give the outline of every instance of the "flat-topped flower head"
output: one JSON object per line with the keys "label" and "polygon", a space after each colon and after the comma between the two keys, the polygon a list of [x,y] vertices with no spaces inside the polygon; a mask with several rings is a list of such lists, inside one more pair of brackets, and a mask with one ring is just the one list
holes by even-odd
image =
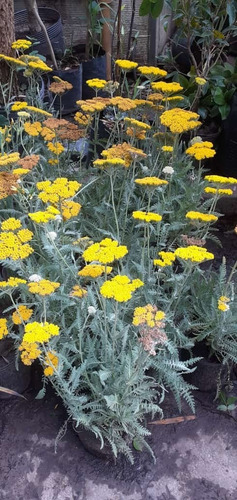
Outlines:
{"label": "flat-topped flower head", "polygon": [[5,220],[1,223],[1,230],[4,231],[13,231],[22,227],[21,221],[20,220],[13,217],[12,217]]}
{"label": "flat-topped flower head", "polygon": [[30,343],[44,343],[49,341],[51,337],[58,336],[59,334],[59,328],[57,325],[50,323],[47,322],[43,323],[36,322],[32,322],[25,325],[25,332],[23,336],[23,342]]}
{"label": "flat-topped flower head", "polygon": [[11,47],[15,50],[25,50],[31,47],[32,43],[30,40],[23,39],[19,39],[12,43]]}
{"label": "flat-topped flower head", "polygon": [[160,259],[154,259],[153,263],[154,263],[155,266],[163,267],[172,266],[172,265],[176,258],[174,252],[166,251],[161,251],[157,253],[160,257]]}
{"label": "flat-topped flower head", "polygon": [[108,159],[115,158],[122,158],[125,162],[125,167],[129,167],[133,161],[139,158],[146,158],[147,156],[148,155],[141,150],[143,149],[139,149],[132,146],[129,143],[125,142],[124,143],[115,145],[110,148],[106,150],[103,150],[101,154],[104,158]]}
{"label": "flat-topped flower head", "polygon": [[150,130],[151,128],[152,127],[148,124],[138,120],[132,118],[126,117],[124,118],[124,122],[135,128],[137,128],[143,130]]}
{"label": "flat-topped flower head", "polygon": [[30,343],[23,341],[19,347],[20,354],[21,360],[26,366],[30,366],[40,355],[42,351],[39,348],[39,346],[37,342],[32,342]]}
{"label": "flat-topped flower head", "polygon": [[196,83],[200,86],[202,86],[206,84],[207,82],[208,81],[204,78],[200,77],[196,77],[195,80]]}
{"label": "flat-topped flower head", "polygon": [[60,287],[60,283],[57,282],[53,282],[49,280],[43,279],[39,280],[41,281],[33,281],[27,284],[30,293],[39,295],[44,296],[50,295],[56,291],[56,289]]}
{"label": "flat-topped flower head", "polygon": [[219,196],[228,196],[233,195],[233,190],[231,189],[218,189],[210,187],[206,187],[205,189],[204,187],[204,192],[208,193],[206,194],[211,194]]}
{"label": "flat-topped flower head", "polygon": [[222,311],[223,312],[225,312],[230,309],[229,308],[228,302],[231,300],[229,298],[225,296],[221,296],[218,301],[218,309]]}
{"label": "flat-topped flower head", "polygon": [[0,318],[0,340],[4,338],[4,337],[8,335],[7,321],[6,318]]}
{"label": "flat-topped flower head", "polygon": [[57,368],[59,363],[59,359],[55,352],[56,351],[48,351],[45,357],[44,362],[44,367],[45,365],[44,371],[44,375],[47,376],[52,376]]}
{"label": "flat-topped flower head", "polygon": [[75,202],[72,200],[64,200],[61,205],[61,208],[63,220],[68,220],[78,215],[81,209],[81,205],[79,203]]}
{"label": "flat-topped flower head", "polygon": [[216,175],[207,175],[204,177],[204,181],[205,180],[212,183],[217,184],[237,184],[237,179],[232,177],[228,177]]}
{"label": "flat-topped flower head", "polygon": [[101,295],[107,298],[112,298],[119,302],[126,302],[132,298],[132,293],[137,289],[145,284],[139,279],[131,280],[128,276],[124,275],[118,275],[110,280],[105,281],[103,285],[101,286],[100,291]]}
{"label": "flat-topped flower head", "polygon": [[218,217],[212,214],[200,213],[202,212],[194,211],[190,211],[186,213],[185,217],[193,221],[208,222],[216,222],[218,219]]}
{"label": "flat-topped flower head", "polygon": [[33,234],[30,230],[26,229],[21,229],[21,223],[17,219],[11,218],[2,223],[2,232],[0,232],[0,260],[10,259],[14,260],[20,260],[25,258],[29,256],[34,250],[27,242],[31,240],[33,236]]}
{"label": "flat-topped flower head", "polygon": [[93,78],[86,81],[86,83],[89,87],[94,89],[97,90],[102,90],[106,86],[107,82],[106,80],[97,78]]}
{"label": "flat-topped flower head", "polygon": [[4,281],[0,281],[0,289],[3,288],[14,288],[20,285],[21,284],[25,284],[27,283],[26,280],[20,278],[14,277],[9,277],[8,280]]}
{"label": "flat-topped flower head", "polygon": [[45,203],[49,202],[55,204],[56,204],[62,200],[65,200],[74,196],[81,186],[81,184],[76,181],[71,181],[64,177],[58,178],[53,181],[48,180],[46,181],[39,182],[35,185],[41,193],[37,196]]}
{"label": "flat-topped flower head", "polygon": [[93,166],[97,168],[105,169],[115,167],[126,167],[126,163],[124,159],[120,158],[109,158],[105,159],[98,159],[94,161],[93,162]]}
{"label": "flat-topped flower head", "polygon": [[140,66],[137,68],[140,73],[148,78],[152,79],[156,79],[158,78],[167,76],[167,71],[164,70],[154,66]]}
{"label": "flat-topped flower head", "polygon": [[151,328],[155,327],[156,326],[160,326],[160,322],[165,319],[165,313],[162,311],[157,309],[157,307],[150,304],[145,305],[147,306],[140,307],[136,307],[134,311],[133,320],[133,325],[137,326],[142,325],[146,325]]}
{"label": "flat-topped flower head", "polygon": [[115,62],[116,65],[120,67],[123,71],[130,71],[137,68],[138,67],[138,63],[131,61],[123,59],[117,59]]}
{"label": "flat-topped flower head", "polygon": [[10,166],[16,163],[17,163],[20,158],[20,154],[17,152],[12,152],[14,153],[5,154],[7,153],[1,154],[0,155],[0,167]]}
{"label": "flat-topped flower head", "polygon": [[101,276],[102,274],[107,273],[107,274],[111,273],[112,269],[112,267],[98,264],[89,264],[83,267],[78,273],[79,276],[87,278],[96,278]]}
{"label": "flat-topped flower head", "polygon": [[104,238],[100,243],[95,243],[90,246],[84,251],[82,255],[85,261],[90,262],[99,262],[102,264],[108,264],[113,262],[118,259],[123,258],[128,252],[126,245],[121,245],[116,241],[109,238]]}
{"label": "flat-topped flower head", "polygon": [[213,143],[208,141],[203,141],[199,142],[196,142],[185,151],[189,156],[193,156],[196,160],[200,160],[208,158],[211,158],[215,156],[216,152],[213,148]]}
{"label": "flat-topped flower head", "polygon": [[148,223],[151,222],[159,222],[162,220],[162,216],[156,213],[151,212],[135,211],[132,213],[132,217],[135,219],[137,219]]}
{"label": "flat-topped flower head", "polygon": [[12,315],[12,320],[14,324],[19,325],[23,323],[24,322],[28,321],[31,317],[33,313],[33,309],[31,309],[24,305],[19,305],[16,310]]}
{"label": "flat-topped flower head", "polygon": [[171,94],[177,92],[179,92],[183,90],[183,88],[179,83],[175,82],[167,83],[169,82],[165,82],[161,81],[163,82],[155,82],[151,84],[152,89],[156,91],[160,91],[164,93],[165,94]]}
{"label": "flat-topped flower head", "polygon": [[49,205],[45,211],[40,211],[32,213],[28,213],[28,215],[32,221],[37,223],[38,224],[45,224],[49,222],[51,220],[56,220],[57,215],[58,216],[62,217],[60,215],[60,211],[54,207]]}
{"label": "flat-topped flower head", "polygon": [[169,128],[172,133],[177,133],[179,134],[194,129],[201,125],[201,121],[198,121],[199,116],[197,113],[179,108],[174,108],[163,112],[160,117],[161,124]]}
{"label": "flat-topped flower head", "polygon": [[201,263],[207,260],[211,260],[214,259],[214,255],[205,248],[194,245],[189,245],[191,246],[184,247],[180,247],[176,249],[174,253],[176,257],[180,258],[182,260],[189,261],[195,263]]}
{"label": "flat-topped flower head", "polygon": [[82,298],[87,295],[87,291],[88,290],[84,289],[78,285],[74,285],[73,288],[70,293],[70,296],[80,298]]}
{"label": "flat-topped flower head", "polygon": [[161,179],[157,177],[145,177],[143,178],[135,179],[135,183],[142,186],[146,186],[155,188],[163,185],[167,185],[168,183],[168,181]]}

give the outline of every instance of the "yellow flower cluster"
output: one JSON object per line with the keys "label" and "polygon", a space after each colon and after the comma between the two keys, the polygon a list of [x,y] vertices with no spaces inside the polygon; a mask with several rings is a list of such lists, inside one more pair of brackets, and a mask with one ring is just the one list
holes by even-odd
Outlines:
{"label": "yellow flower cluster", "polygon": [[35,222],[39,224],[42,223],[44,224],[49,222],[49,220],[51,220],[55,219],[56,215],[60,215],[60,211],[54,207],[52,206],[48,206],[50,207],[47,207],[46,211],[40,211],[33,213],[28,213],[28,215],[34,223]]}
{"label": "yellow flower cluster", "polygon": [[237,184],[237,179],[232,177],[227,177],[216,175],[207,175],[203,178],[209,182],[219,184]]}
{"label": "yellow flower cluster", "polygon": [[38,61],[31,61],[28,63],[28,67],[31,69],[35,69],[43,72],[47,72],[52,71],[52,67],[51,69],[44,61],[39,58],[38,57]]}
{"label": "yellow flower cluster", "polygon": [[134,211],[131,216],[135,219],[141,220],[145,222],[159,222],[162,220],[162,216],[158,214],[151,212]]}
{"label": "yellow flower cluster", "polygon": [[52,115],[52,113],[50,113],[40,108],[38,108],[34,106],[33,106],[28,105],[24,108],[35,113],[36,113],[40,114],[44,116],[51,117]]}
{"label": "yellow flower cluster", "polygon": [[11,165],[15,163],[17,163],[20,158],[20,154],[17,152],[12,152],[14,153],[4,154],[0,154],[0,167],[10,166]]}
{"label": "yellow flower cluster", "polygon": [[117,59],[115,62],[115,64],[121,68],[122,70],[126,71],[130,71],[138,67],[138,63],[131,61],[127,60]]}
{"label": "yellow flower cluster", "polygon": [[56,136],[55,132],[48,127],[44,126],[44,128],[43,126],[40,133],[41,135],[44,139],[44,140],[48,141],[52,141]]}
{"label": "yellow flower cluster", "polygon": [[62,216],[64,220],[68,220],[78,215],[81,209],[81,205],[71,200],[66,200],[62,202],[61,208],[62,212]]}
{"label": "yellow flower cluster", "polygon": [[14,42],[13,41],[12,46],[11,44],[12,49],[17,50],[25,50],[29,48],[32,44],[32,42],[28,40],[24,39],[19,39]]}
{"label": "yellow flower cluster", "polygon": [[102,264],[107,264],[111,263],[115,260],[122,258],[128,253],[127,247],[123,245],[119,245],[118,242],[109,238],[104,238],[101,242],[95,243],[90,246],[84,251],[82,255],[85,261],[89,262],[96,261]]}
{"label": "yellow flower cluster", "polygon": [[14,111],[18,112],[19,111],[26,108],[28,105],[29,104],[25,101],[15,101],[13,105],[11,106],[11,110]]}
{"label": "yellow flower cluster", "polygon": [[21,168],[17,168],[13,169],[12,173],[18,176],[19,177],[20,177],[29,173],[30,171],[29,169]]}
{"label": "yellow flower cluster", "polygon": [[7,321],[5,318],[0,318],[0,339],[3,339],[8,334]]}
{"label": "yellow flower cluster", "polygon": [[16,287],[21,284],[26,284],[26,280],[14,277],[9,277],[8,280],[4,281],[0,281],[0,288],[15,287]]}
{"label": "yellow flower cluster", "polygon": [[56,289],[60,287],[60,283],[56,282],[53,282],[45,279],[41,279],[40,281],[36,282],[31,282],[27,284],[30,293],[37,294],[44,296],[50,295],[55,292]]}
{"label": "yellow flower cluster", "polygon": [[56,155],[60,155],[65,149],[63,145],[59,142],[57,142],[57,141],[53,143],[51,142],[48,143],[47,146],[49,150],[50,151]]}
{"label": "yellow flower cluster", "polygon": [[218,220],[218,217],[212,214],[207,214],[199,212],[194,211],[190,211],[188,212],[187,212],[185,217],[191,220],[196,220],[204,222],[214,222]]}
{"label": "yellow flower cluster", "polygon": [[172,133],[182,133],[195,128],[202,124],[198,120],[199,116],[197,113],[186,110],[179,108],[174,108],[164,112],[160,117],[161,124],[169,128]]}
{"label": "yellow flower cluster", "polygon": [[86,83],[90,88],[97,89],[104,89],[107,83],[106,80],[101,79],[97,78],[93,78],[86,81]]}
{"label": "yellow flower cluster", "polygon": [[148,78],[152,78],[153,79],[157,77],[163,77],[167,76],[167,71],[161,69],[157,67],[151,66],[140,66],[139,65],[138,70],[140,73]]}
{"label": "yellow flower cluster", "polygon": [[153,262],[155,266],[163,267],[170,266],[172,265],[176,258],[175,254],[173,252],[165,251],[161,251],[157,254],[162,258],[158,259],[155,259]]}
{"label": "yellow flower cluster", "polygon": [[196,83],[201,86],[205,85],[207,82],[207,80],[201,77],[196,77],[195,80]]}
{"label": "yellow flower cluster", "polygon": [[182,91],[183,89],[183,88],[179,83],[175,82],[170,83],[164,82],[153,82],[155,83],[151,83],[151,85],[152,89],[156,91],[160,91],[166,94],[169,94]]}
{"label": "yellow flower cluster", "polygon": [[139,157],[144,158],[148,157],[147,156],[141,149],[136,148],[125,142],[122,144],[117,144],[106,150],[102,151],[101,155],[106,158],[108,159],[115,158],[121,158],[125,160],[125,166],[128,167],[130,166],[133,160]]}
{"label": "yellow flower cluster", "polygon": [[120,111],[129,111],[136,108],[137,106],[137,105],[134,99],[133,101],[132,99],[119,96],[115,96],[117,97],[113,97],[109,100],[109,104],[113,106],[117,106]]}
{"label": "yellow flower cluster", "polygon": [[52,93],[56,94],[61,95],[70,90],[74,87],[73,86],[70,82],[63,80],[59,78],[54,76],[53,78],[55,79],[57,78],[57,80],[51,83],[49,87],[49,89]]}
{"label": "yellow flower cluster", "polygon": [[49,202],[53,204],[59,203],[62,200],[68,199],[75,195],[76,192],[80,189],[81,185],[76,181],[70,181],[66,178],[62,177],[63,178],[57,178],[53,181],[48,180],[39,182],[36,185],[39,191],[40,191],[39,198],[45,203]]}
{"label": "yellow flower cluster", "polygon": [[213,143],[212,143],[208,141],[204,141],[202,142],[197,142],[193,144],[193,145],[186,149],[186,154],[192,156],[197,160],[202,160],[206,158],[211,158],[215,156],[216,152],[213,148]]}
{"label": "yellow flower cluster", "polygon": [[147,306],[140,307],[136,307],[134,311],[133,320],[133,325],[137,326],[146,324],[148,327],[152,328],[160,325],[160,321],[161,321],[166,318],[165,317],[165,313],[161,310],[157,310],[157,307],[150,304],[145,305]]}
{"label": "yellow flower cluster", "polygon": [[125,160],[121,158],[109,158],[105,159],[98,159],[94,161],[93,162],[94,167],[105,169],[107,168],[118,167],[120,166],[127,167]]}
{"label": "yellow flower cluster", "polygon": [[70,292],[70,296],[81,298],[83,298],[86,294],[87,296],[87,290],[84,289],[78,285],[74,285],[72,291]]}
{"label": "yellow flower cluster", "polygon": [[175,255],[175,256],[183,260],[191,261],[192,262],[197,263],[201,263],[207,260],[211,260],[214,259],[214,255],[205,248],[194,245],[189,245],[191,246],[184,247],[180,247],[174,251]]}
{"label": "yellow flower cluster", "polygon": [[165,145],[161,147],[161,150],[164,152],[173,152],[173,147],[171,146],[167,146]]}
{"label": "yellow flower cluster", "polygon": [[225,296],[221,296],[218,301],[218,309],[224,312],[228,310],[229,310],[229,306],[228,303],[230,300],[229,298]]}
{"label": "yellow flower cluster", "polygon": [[38,344],[34,342],[30,343],[23,341],[19,347],[19,351],[21,351],[21,359],[24,365],[30,366],[33,362],[35,360],[39,357],[42,351],[39,349]]}
{"label": "yellow flower cluster", "polygon": [[157,177],[143,177],[145,178],[140,178],[135,180],[135,183],[143,186],[154,187],[158,187],[162,185],[167,185],[169,181],[161,179]]}
{"label": "yellow flower cluster", "polygon": [[33,236],[33,233],[27,229],[21,229],[21,224],[19,220],[12,218],[10,218],[6,220],[1,224],[2,233],[1,231],[0,236],[0,260],[4,260],[10,258],[13,260],[23,259],[27,257],[34,251],[32,247],[24,243],[31,240]]}
{"label": "yellow flower cluster", "polygon": [[91,123],[91,116],[88,114],[83,113],[79,112],[78,112],[74,115],[74,119],[78,124],[83,126],[86,127]]}
{"label": "yellow flower cluster", "polygon": [[75,103],[79,106],[80,106],[83,112],[92,114],[94,113],[103,111],[107,105],[108,105],[110,100],[107,98],[97,97],[93,97],[95,98],[84,100],[80,100]]}
{"label": "yellow flower cluster", "polygon": [[79,276],[86,277],[96,278],[101,276],[104,273],[110,274],[113,268],[109,266],[105,266],[97,264],[89,264],[83,267],[78,273]]}
{"label": "yellow flower cluster", "polygon": [[44,363],[45,366],[44,371],[44,375],[47,376],[52,376],[54,373],[55,369],[57,369],[59,361],[58,357],[54,351],[48,351],[45,358]]}
{"label": "yellow flower cluster", "polygon": [[11,65],[14,65],[22,67],[26,67],[27,65],[24,61],[20,61],[22,60],[9,56],[4,55],[6,54],[0,54],[0,60],[3,60]]}
{"label": "yellow flower cluster", "polygon": [[141,129],[144,130],[150,130],[151,128],[151,126],[143,122],[132,118],[126,117],[125,116],[124,120],[126,123],[135,128]]}
{"label": "yellow flower cluster", "polygon": [[106,298],[112,298],[119,302],[126,302],[132,298],[132,294],[135,290],[144,285],[144,283],[139,279],[131,280],[128,276],[124,275],[118,275],[113,278],[104,282],[100,289],[100,294]]}
{"label": "yellow flower cluster", "polygon": [[28,321],[31,317],[33,313],[33,309],[31,309],[24,305],[19,305],[16,310],[12,315],[12,320],[14,324],[19,325],[26,321]]}
{"label": "yellow flower cluster", "polygon": [[51,323],[45,322],[46,323],[32,322],[34,323],[29,323],[25,325],[25,328],[23,338],[23,342],[30,343],[30,344],[35,342],[40,343],[44,343],[49,341],[51,337],[59,335],[59,327],[56,325]]}
{"label": "yellow flower cluster", "polygon": [[207,187],[203,190],[208,194],[216,194],[221,196],[222,195],[226,195],[228,196],[233,195],[233,190],[231,189],[218,189],[210,187]]}
{"label": "yellow flower cluster", "polygon": [[25,132],[27,132],[29,136],[37,137],[40,133],[42,129],[42,126],[40,122],[38,121],[32,123],[30,122],[25,122],[24,124],[24,128]]}

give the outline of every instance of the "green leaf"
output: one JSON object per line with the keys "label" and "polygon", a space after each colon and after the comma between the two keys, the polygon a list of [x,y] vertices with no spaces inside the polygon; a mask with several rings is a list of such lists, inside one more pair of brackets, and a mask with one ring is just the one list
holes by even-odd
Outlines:
{"label": "green leaf", "polygon": [[8,124],[8,121],[4,115],[0,115],[0,127],[3,127]]}
{"label": "green leaf", "polygon": [[134,438],[132,443],[135,450],[138,451],[143,451],[143,446],[140,440],[138,440],[140,439],[136,437]]}
{"label": "green leaf", "polygon": [[232,411],[236,409],[236,405],[235,404],[231,404],[227,406],[228,411]]}
{"label": "green leaf", "polygon": [[151,15],[153,18],[157,18],[161,14],[164,4],[164,0],[156,0],[156,3],[152,3],[151,6]]}
{"label": "green leaf", "polygon": [[233,404],[237,402],[237,397],[233,396],[229,397],[227,399],[227,404],[228,406]]}
{"label": "green leaf", "polygon": [[229,20],[229,24],[232,25],[235,23],[236,17],[236,9],[233,0],[229,0],[227,3],[227,5],[226,9]]}
{"label": "green leaf", "polygon": [[219,405],[217,408],[218,410],[223,411],[227,411],[227,406],[225,405]]}
{"label": "green leaf", "polygon": [[151,5],[150,0],[143,0],[140,6],[139,13],[140,16],[145,16],[149,14],[151,10]]}
{"label": "green leaf", "polygon": [[230,105],[227,103],[223,104],[225,105],[219,107],[219,110],[222,120],[225,120],[229,114],[230,110]]}
{"label": "green leaf", "polygon": [[219,88],[217,88],[214,93],[213,96],[214,102],[219,105],[224,105],[225,103],[225,98],[223,93],[221,89]]}

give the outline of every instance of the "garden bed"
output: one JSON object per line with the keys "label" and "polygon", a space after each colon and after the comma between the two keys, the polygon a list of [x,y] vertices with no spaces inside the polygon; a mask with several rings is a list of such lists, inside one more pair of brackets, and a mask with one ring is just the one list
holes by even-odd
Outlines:
{"label": "garden bed", "polygon": [[[149,441],[154,451],[157,461],[155,465],[150,455],[145,452],[135,452],[135,463],[132,467],[124,458],[118,460],[116,465],[94,457],[85,451],[69,424],[66,434],[59,443],[57,453],[54,452],[55,439],[59,430],[67,416],[58,398],[49,389],[44,400],[34,400],[35,393],[32,389],[26,393],[27,401],[17,399],[1,402],[0,413],[0,422],[4,425],[0,437],[1,452],[0,465],[2,475],[0,493],[0,499],[38,500],[121,500],[125,498],[129,500],[233,500],[237,498],[236,466],[237,452],[236,421],[216,409],[217,405],[210,396],[196,393],[196,420],[177,424],[152,426],[152,435]],[[168,397],[165,402],[164,412],[166,417],[172,417],[178,414],[172,399]],[[189,414],[190,410],[184,407],[183,414]],[[237,385],[235,391],[237,396]]]}

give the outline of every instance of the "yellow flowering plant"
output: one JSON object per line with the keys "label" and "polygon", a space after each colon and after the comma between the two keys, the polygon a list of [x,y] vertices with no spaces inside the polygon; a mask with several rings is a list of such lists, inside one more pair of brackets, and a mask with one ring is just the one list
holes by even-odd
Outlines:
{"label": "yellow flowering plant", "polygon": [[[80,109],[75,116],[76,124],[53,116],[48,109],[39,111],[38,102],[23,101],[14,103],[16,113],[28,112],[30,117],[17,116],[11,125],[11,142],[4,142],[0,156],[0,262],[6,273],[0,284],[0,297],[8,300],[6,315],[0,321],[0,336],[13,338],[20,361],[29,366],[38,358],[44,371],[42,395],[49,380],[64,403],[74,424],[92,430],[101,441],[110,445],[115,456],[122,452],[133,462],[130,443],[136,438],[149,449],[146,439],[150,432],[145,425],[146,414],[163,414],[161,401],[167,391],[173,391],[179,410],[185,398],[194,412],[192,388],[183,377],[195,363],[195,358],[180,360],[180,348],[190,352],[200,331],[191,336],[192,324],[197,330],[201,306],[200,290],[208,284],[209,271],[204,269],[212,264],[214,256],[208,249],[208,241],[211,237],[211,225],[217,221],[216,202],[228,184],[235,184],[237,179],[203,175],[202,162],[196,167],[194,155],[184,151],[181,145],[183,132],[191,130],[195,132],[201,123],[199,114],[179,107],[183,101],[175,101],[175,106],[167,99],[180,89],[172,81],[153,92],[149,79],[148,96],[125,94],[126,84],[120,95],[77,102]],[[215,299],[211,290],[206,291],[215,306],[215,314],[219,321],[226,321],[234,311],[231,276],[228,286],[215,286]],[[78,161],[74,161],[71,154],[68,133],[82,131],[90,136],[90,146],[87,159],[80,152]],[[128,127],[146,133],[146,140],[135,134],[127,134]],[[102,123],[107,128],[105,141],[98,140]],[[140,70],[145,78],[154,73],[154,68]],[[122,73],[133,66],[119,62]],[[88,82],[96,89],[104,82]],[[202,147],[215,151],[212,146],[203,143]],[[212,190],[203,200],[204,190]],[[159,103],[164,98],[165,107],[161,109]],[[207,337],[212,330],[207,327]]]}

